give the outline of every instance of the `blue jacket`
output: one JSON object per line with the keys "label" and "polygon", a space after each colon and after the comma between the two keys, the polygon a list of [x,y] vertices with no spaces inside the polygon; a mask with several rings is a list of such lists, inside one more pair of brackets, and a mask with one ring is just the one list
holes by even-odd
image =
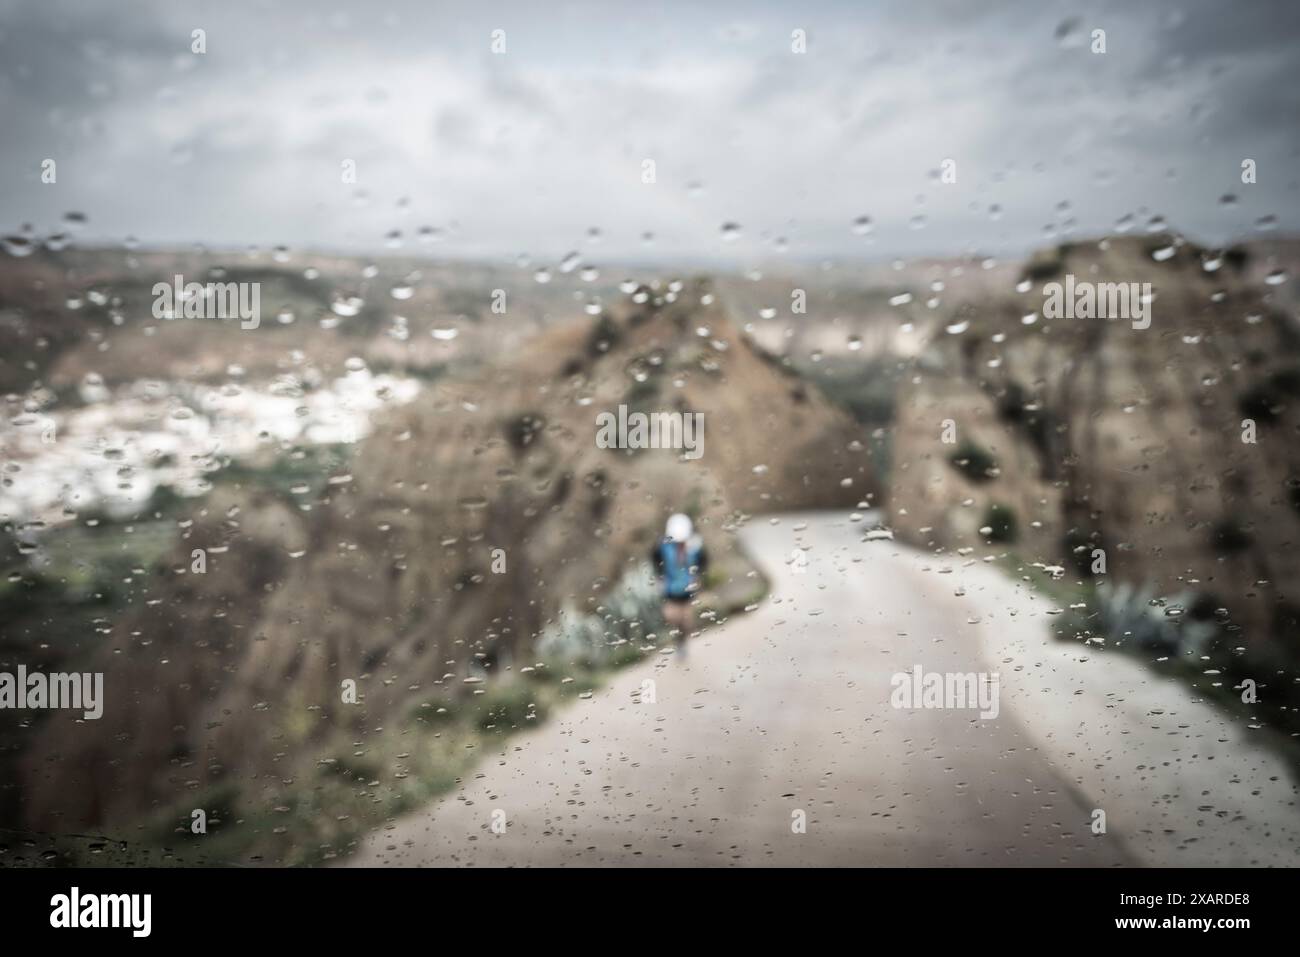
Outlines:
{"label": "blue jacket", "polygon": [[687,598],[699,589],[701,576],[707,567],[708,557],[702,542],[696,535],[683,544],[664,539],[659,541],[652,547],[651,558],[657,573],[663,578],[664,595],[668,598],[679,599]]}

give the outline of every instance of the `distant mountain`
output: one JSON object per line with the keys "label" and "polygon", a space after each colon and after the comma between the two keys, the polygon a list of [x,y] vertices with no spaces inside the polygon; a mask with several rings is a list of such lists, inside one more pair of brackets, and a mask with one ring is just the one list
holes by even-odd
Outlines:
{"label": "distant mountain", "polygon": [[[585,304],[616,300],[621,277],[577,267],[565,272],[396,256],[365,258],[314,254],[232,253],[73,248],[55,252],[41,249],[21,258],[0,255],[0,393],[26,391],[38,382],[65,396],[89,374],[109,387],[140,379],[224,382],[235,365],[247,381],[270,380],[295,356],[330,373],[339,371],[346,359],[358,356],[374,368],[420,374],[440,371],[450,362],[499,355],[503,344],[513,348],[547,325],[579,313]],[[257,283],[261,313],[256,327],[244,327],[238,319],[156,318],[154,284],[174,284],[176,275],[185,283]]]}

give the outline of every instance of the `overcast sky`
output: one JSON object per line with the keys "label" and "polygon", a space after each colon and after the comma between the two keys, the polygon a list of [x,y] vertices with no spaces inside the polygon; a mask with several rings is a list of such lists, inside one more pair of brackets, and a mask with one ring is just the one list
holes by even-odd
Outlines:
{"label": "overcast sky", "polygon": [[[81,242],[191,243],[383,251],[397,230],[405,251],[421,250],[420,229],[438,230],[437,256],[554,259],[575,248],[589,258],[755,261],[766,259],[1018,252],[1062,237],[1107,232],[1128,213],[1142,226],[1155,213],[1196,240],[1213,243],[1255,233],[1257,219],[1276,215],[1280,230],[1297,229],[1300,136],[1300,3],[1285,0],[1090,3],[980,2],[553,2],[446,4],[431,2],[80,2],[0,0],[0,232],[55,233],[69,210],[89,218]],[[1258,183],[1241,184],[1244,158],[1257,160]],[[191,53],[192,30],[206,30],[206,54]],[[40,182],[45,158],[57,162],[57,183]],[[955,184],[937,177],[945,158],[956,162]],[[806,31],[807,53],[791,52],[793,30]],[[1092,53],[1092,30],[1105,29],[1106,53]],[[343,161],[355,160],[357,183],[342,183]],[[493,54],[491,34],[504,30],[506,52]],[[655,163],[656,183],[641,182],[645,159]],[[873,221],[867,236],[852,229],[860,215]],[[742,227],[730,242],[720,227],[729,221]]]}

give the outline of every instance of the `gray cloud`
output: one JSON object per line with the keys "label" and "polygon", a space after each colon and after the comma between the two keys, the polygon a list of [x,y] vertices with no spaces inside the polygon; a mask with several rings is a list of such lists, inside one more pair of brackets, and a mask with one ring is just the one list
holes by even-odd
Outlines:
{"label": "gray cloud", "polygon": [[[723,260],[743,264],[781,255],[802,258],[1020,251],[1067,231],[1105,233],[1120,216],[1159,214],[1204,242],[1243,236],[1266,213],[1295,230],[1300,69],[1290,50],[1300,29],[1300,9],[1289,3],[902,3],[668,4],[452,5],[378,1],[347,12],[307,3],[224,6],[197,0],[97,7],[60,0],[37,5],[0,0],[1,229],[52,230],[71,208],[89,215],[91,239],[360,249],[379,249],[394,229],[409,239],[424,225],[451,230],[441,254],[554,258],[601,230],[601,257]],[[957,161],[958,183],[943,185],[931,175],[947,157]],[[1245,156],[1259,163],[1259,184],[1244,187],[1237,172]],[[41,184],[38,167],[45,156],[59,161],[58,184]],[[718,226],[728,220],[745,226],[741,240],[724,244]],[[1097,27],[1107,31],[1107,54],[1091,54],[1087,38]],[[849,230],[857,215],[872,216],[876,231],[865,239]],[[190,53],[190,31],[206,29],[208,53]],[[789,52],[793,29],[807,31],[808,53]],[[490,53],[489,34],[506,30],[507,54]],[[342,161],[356,161],[358,184],[341,183]],[[654,159],[658,182],[641,183],[643,160]],[[1057,27],[1075,21],[1063,45]]]}

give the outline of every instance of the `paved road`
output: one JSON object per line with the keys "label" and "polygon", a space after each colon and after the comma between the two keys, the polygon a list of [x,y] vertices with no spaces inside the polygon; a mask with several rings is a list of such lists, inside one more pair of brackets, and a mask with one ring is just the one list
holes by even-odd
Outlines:
{"label": "paved road", "polygon": [[[1044,625],[1050,604],[980,561],[926,556],[888,540],[863,541],[868,523],[836,512],[757,519],[742,534],[747,548],[774,584],[762,607],[696,639],[685,659],[667,655],[618,673],[610,685],[529,733],[509,740],[451,795],[370,835],[347,863],[358,865],[1075,865],[1300,863],[1300,802],[1285,764],[1256,743],[1260,735],[1122,656],[1048,642]],[[999,714],[984,720],[975,709],[894,708],[891,677],[920,665],[924,672],[999,673]],[[1091,831],[1096,808],[1106,812],[1106,833]],[[504,834],[492,830],[494,811],[504,813]],[[808,561],[790,560],[799,547]]]}

